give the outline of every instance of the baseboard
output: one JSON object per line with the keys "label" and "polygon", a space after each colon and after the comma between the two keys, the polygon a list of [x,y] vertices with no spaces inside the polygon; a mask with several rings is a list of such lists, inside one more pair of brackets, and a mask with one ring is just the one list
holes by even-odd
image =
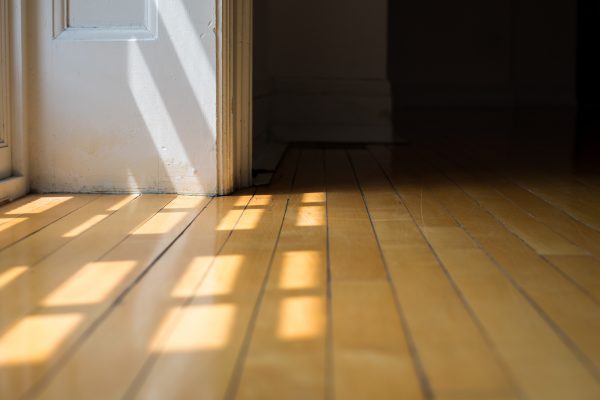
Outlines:
{"label": "baseboard", "polygon": [[313,125],[291,126],[277,126],[272,129],[272,136],[274,140],[285,142],[307,142],[330,143],[391,143],[395,141],[394,133],[391,124],[386,125]]}
{"label": "baseboard", "polygon": [[0,181],[0,203],[7,201],[13,201],[27,194],[27,190],[26,179],[23,177],[12,177]]}
{"label": "baseboard", "polygon": [[320,125],[389,125],[391,120],[391,92],[388,80],[345,80],[327,79],[313,80],[300,80],[277,81],[274,86],[271,114],[271,126]]}

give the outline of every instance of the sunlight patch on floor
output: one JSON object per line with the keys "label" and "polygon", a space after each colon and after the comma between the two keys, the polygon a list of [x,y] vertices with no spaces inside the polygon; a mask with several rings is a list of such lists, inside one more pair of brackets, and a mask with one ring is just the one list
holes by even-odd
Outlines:
{"label": "sunlight patch on floor", "polygon": [[301,296],[297,297],[283,298],[280,305],[276,336],[280,339],[286,341],[305,340],[312,339],[323,336],[325,325],[325,315],[326,311],[325,302],[323,296]]}
{"label": "sunlight patch on floor", "polygon": [[101,214],[93,216],[79,225],[62,235],[63,238],[73,238],[78,236],[103,220],[110,215],[107,214]]}
{"label": "sunlight patch on floor", "polygon": [[201,275],[214,259],[214,256],[197,256],[189,264],[174,286],[170,296],[177,298],[188,298],[193,296],[196,289],[196,286],[200,279]]}
{"label": "sunlight patch on floor", "polygon": [[131,233],[134,235],[159,235],[168,233],[180,223],[188,214],[188,212],[170,212],[166,213],[162,212],[157,214],[149,221]]}
{"label": "sunlight patch on floor", "polygon": [[137,261],[101,261],[87,264],[56,289],[47,297],[43,300],[42,305],[49,307],[81,305],[98,303],[106,300],[111,293],[119,286],[137,265]]}
{"label": "sunlight patch on floor", "polygon": [[323,284],[323,257],[321,253],[317,251],[287,251],[282,256],[282,263],[280,268],[273,272],[279,275],[278,284],[278,288],[283,289],[306,289],[318,287]]}
{"label": "sunlight patch on floor", "polygon": [[71,196],[62,196],[60,197],[45,197],[35,200],[13,210],[6,212],[5,215],[37,214],[42,213],[69,200],[74,198]]}
{"label": "sunlight patch on floor", "polygon": [[210,296],[227,295],[233,293],[238,283],[238,279],[243,267],[245,256],[243,255],[219,255],[214,263],[197,293],[198,296]]}
{"label": "sunlight patch on floor", "polygon": [[30,268],[26,266],[14,266],[0,273],[0,290],[2,289],[27,271]]}
{"label": "sunlight patch on floor", "polygon": [[5,366],[44,363],[49,360],[76,327],[83,319],[83,315],[79,314],[60,314],[58,315],[37,315],[29,316],[21,320],[0,339],[0,366]]}
{"label": "sunlight patch on floor", "polygon": [[117,211],[126,205],[139,196],[140,195],[135,194],[127,196],[121,200],[114,204],[114,205],[107,209],[107,211]]}
{"label": "sunlight patch on floor", "polygon": [[[172,313],[181,313],[177,322],[177,327],[163,345],[158,345],[153,341],[156,347],[151,350],[163,353],[174,353],[222,349],[228,345],[235,320],[236,308],[235,304],[204,304],[200,305],[190,305],[178,310],[173,310]],[[167,324],[175,319],[172,315],[167,315],[164,320]]]}
{"label": "sunlight patch on floor", "polygon": [[0,232],[7,230],[15,226],[20,223],[25,221],[29,219],[28,218],[20,217],[17,217],[13,218],[0,218]]}
{"label": "sunlight patch on floor", "polygon": [[304,204],[309,204],[318,203],[323,204],[326,200],[326,193],[324,192],[309,192],[307,193],[303,193],[302,196],[301,202]]}

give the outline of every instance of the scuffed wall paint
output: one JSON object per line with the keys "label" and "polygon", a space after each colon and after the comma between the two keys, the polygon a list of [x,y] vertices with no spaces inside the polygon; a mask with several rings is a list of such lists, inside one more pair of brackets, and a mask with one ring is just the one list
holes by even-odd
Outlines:
{"label": "scuffed wall paint", "polygon": [[29,6],[28,23],[28,85],[30,109],[32,188],[41,192],[172,192],[194,194],[216,194],[216,71],[215,2],[188,0],[158,0],[157,36],[155,40],[122,41],[65,40],[52,38],[52,2],[45,0],[32,0]]}

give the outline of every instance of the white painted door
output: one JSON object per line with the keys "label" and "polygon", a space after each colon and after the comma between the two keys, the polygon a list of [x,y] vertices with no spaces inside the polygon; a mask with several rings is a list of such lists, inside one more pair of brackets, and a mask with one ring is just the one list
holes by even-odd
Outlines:
{"label": "white painted door", "polygon": [[216,130],[216,42],[215,25],[217,0],[31,0],[28,4],[28,53],[30,153],[33,189],[41,191],[124,192],[166,192],[213,194],[217,191]]}
{"label": "white painted door", "polygon": [[12,168],[11,160],[9,115],[10,111],[9,84],[9,62],[8,58],[9,54],[8,1],[1,1],[0,4],[0,180],[11,176]]}

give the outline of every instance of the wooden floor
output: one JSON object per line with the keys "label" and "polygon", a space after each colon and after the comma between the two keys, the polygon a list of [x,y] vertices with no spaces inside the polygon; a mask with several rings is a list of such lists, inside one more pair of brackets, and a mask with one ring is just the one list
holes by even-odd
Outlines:
{"label": "wooden floor", "polygon": [[436,148],[383,147],[297,148],[288,152],[271,185],[218,199],[164,195],[32,195],[0,209],[0,398],[71,399],[454,399],[600,399],[600,176],[596,174],[513,168],[464,149],[464,153]]}

